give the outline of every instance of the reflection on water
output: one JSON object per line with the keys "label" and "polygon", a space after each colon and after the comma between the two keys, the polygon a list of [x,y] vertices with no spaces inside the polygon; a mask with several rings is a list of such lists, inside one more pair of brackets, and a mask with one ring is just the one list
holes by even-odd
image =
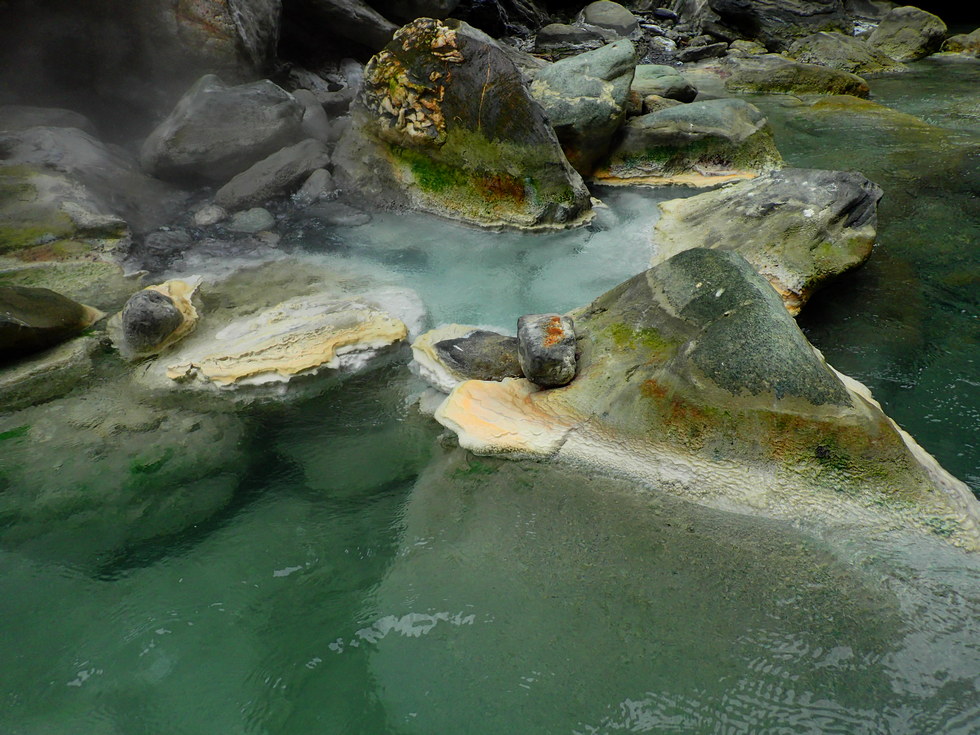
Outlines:
{"label": "reflection on water", "polygon": [[[88,527],[108,530],[95,540],[69,528],[53,547],[0,520],[0,733],[15,735],[163,735],[363,733],[976,733],[980,727],[980,561],[926,539],[869,542],[845,535],[816,539],[784,524],[714,512],[613,481],[543,464],[478,459],[441,445],[440,428],[412,407],[421,385],[397,364],[354,378],[311,401],[226,409],[206,436],[238,436],[237,490],[208,517],[146,539],[143,506],[121,504]],[[976,91],[975,70],[935,79],[952,67],[924,66],[930,73],[876,85],[877,97],[952,130],[870,122],[859,113],[813,114],[791,100],[760,100],[774,120],[781,149],[792,164],[863,170],[884,187],[879,245],[869,266],[827,290],[805,310],[801,323],[834,365],[869,383],[886,408],[950,469],[978,485],[977,262],[977,130],[964,99]],[[423,295],[434,321],[474,322],[511,330],[521,312],[574,308],[647,265],[657,201],[680,193],[603,191],[610,205],[591,229],[541,236],[491,235],[422,217],[379,216],[360,228],[307,229],[303,247],[353,261],[367,260]],[[57,466],[84,466],[93,445],[113,463],[113,443],[73,442],[68,430],[58,442],[72,462],[53,456],[35,478],[55,476]],[[21,445],[0,454],[0,496],[30,496],[29,475],[3,463],[34,450]],[[98,508],[87,495],[119,484],[89,480],[83,489],[61,477],[45,488],[52,508],[72,509],[59,492]],[[111,417],[107,425],[144,427],[141,415]],[[168,421],[186,421],[190,408],[167,407]],[[173,474],[185,497],[197,478]],[[209,457],[216,443],[194,449]]]}

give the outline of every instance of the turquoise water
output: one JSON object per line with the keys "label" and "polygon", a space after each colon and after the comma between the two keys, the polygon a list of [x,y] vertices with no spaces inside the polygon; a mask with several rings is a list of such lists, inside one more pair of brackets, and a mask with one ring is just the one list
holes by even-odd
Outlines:
{"label": "turquoise water", "polygon": [[[980,561],[931,541],[869,541],[842,533],[817,540],[785,524],[712,511],[617,481],[550,466],[475,458],[440,439],[441,429],[414,409],[421,384],[398,362],[349,380],[312,400],[208,412],[202,404],[127,406],[116,369],[106,365],[97,389],[0,420],[0,733],[16,735],[504,733],[975,733],[980,731]],[[912,76],[873,84],[878,100],[925,117],[940,130],[905,134],[855,118],[808,116],[787,100],[766,100],[784,156],[793,164],[860,169],[885,188],[878,247],[867,267],[819,295],[800,322],[833,365],[867,382],[888,410],[949,468],[978,487],[977,259],[978,121],[964,113],[980,88],[977,68],[938,61],[918,66]],[[422,294],[434,323],[451,320],[510,328],[522,312],[577,307],[647,264],[657,200],[681,193],[602,192],[610,207],[590,230],[544,236],[490,235],[422,217],[384,217],[305,245],[385,273]],[[119,487],[150,492],[160,486],[197,501],[160,507],[120,501]],[[156,440],[194,460],[164,476],[144,446]],[[45,442],[38,450],[17,428],[43,427]]]}

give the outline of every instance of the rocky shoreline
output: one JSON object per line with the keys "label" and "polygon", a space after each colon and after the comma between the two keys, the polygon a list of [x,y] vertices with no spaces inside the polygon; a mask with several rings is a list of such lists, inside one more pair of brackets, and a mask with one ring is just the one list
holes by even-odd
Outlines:
{"label": "rocky shoreline", "polygon": [[[795,2],[767,2],[748,13],[726,0],[626,7],[609,1],[545,10],[532,3],[364,3],[354,0],[228,2],[169,19],[177,47],[196,46],[181,68],[195,80],[168,112],[146,98],[144,112],[157,122],[139,141],[99,139],[104,122],[61,107],[0,106],[0,437],[41,442],[46,412],[73,412],[90,391],[116,412],[128,402],[153,404],[157,416],[137,432],[186,420],[175,413],[191,393],[225,417],[205,430],[226,438],[228,402],[281,401],[322,391],[332,380],[414,354],[413,368],[442,392],[434,416],[472,452],[573,461],[660,486],[715,507],[788,519],[812,518],[931,533],[970,550],[980,549],[980,506],[966,485],[948,474],[885,414],[863,386],[829,367],[792,320],[816,290],[872,258],[881,189],[859,173],[786,168],[765,113],[739,94],[791,94],[812,104],[865,104],[876,75],[902,73],[906,63],[940,52],[978,64],[976,33],[950,36],[940,18],[917,8],[826,1],[823,14],[805,15]],[[709,191],[662,203],[651,268],[572,313],[524,315],[513,337],[474,327],[442,325],[427,334],[426,296],[350,268],[327,267],[289,244],[290,228],[361,225],[378,212],[420,212],[476,227],[532,233],[585,226],[595,215],[595,186],[660,186],[679,183]],[[113,490],[113,503],[125,509],[137,487],[164,493],[168,473],[151,470]],[[132,463],[164,466],[187,445],[175,427],[158,458]],[[314,56],[306,38],[317,30],[338,41],[337,53]],[[163,3],[132,12],[134,27],[167,15]],[[155,69],[170,52],[157,48],[140,58]],[[63,501],[98,513],[99,497]],[[201,459],[224,477],[227,457]],[[176,474],[191,473],[189,457]]]}

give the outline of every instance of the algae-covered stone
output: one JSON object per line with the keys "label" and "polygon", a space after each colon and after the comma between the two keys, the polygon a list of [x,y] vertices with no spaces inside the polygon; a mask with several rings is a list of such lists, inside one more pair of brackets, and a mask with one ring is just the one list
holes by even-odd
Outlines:
{"label": "algae-covered stone", "polygon": [[74,301],[49,289],[12,286],[0,286],[0,361],[7,362],[34,353],[62,342],[79,333],[104,316],[101,311]]}
{"label": "algae-covered stone", "polygon": [[13,363],[0,366],[0,412],[14,411],[44,402],[64,395],[81,385],[84,380],[93,370],[92,358],[102,342],[97,336],[83,336],[71,339],[64,343]]}
{"label": "algae-covered stone", "polygon": [[248,466],[243,455],[243,427],[235,415],[156,407],[118,381],[102,382],[67,397],[0,417],[0,446],[5,460],[0,474],[4,491],[0,496],[0,545],[4,548],[39,548],[53,554],[60,548],[70,548],[73,561],[116,551],[126,545],[185,530],[202,521],[227,504]]}
{"label": "algae-covered stone", "polygon": [[649,183],[654,184],[681,183],[698,186],[711,185],[739,178],[747,178],[779,166],[783,160],[776,148],[767,118],[754,106],[737,98],[698,102],[667,108],[632,119],[623,127],[619,142],[610,155],[608,161],[597,170],[595,178],[607,183]]}
{"label": "algae-covered stone", "polygon": [[798,169],[783,169],[754,179],[695,196],[661,203],[662,215],[655,228],[656,252],[653,263],[663,262],[682,250],[693,248],[714,248],[736,251],[774,286],[791,314],[795,315],[814,292],[829,280],[864,263],[870,255],[876,237],[877,204],[883,194],[880,188],[859,173]]}
{"label": "algae-covered stone", "polygon": [[556,133],[569,162],[583,175],[590,174],[595,165],[608,151],[612,137],[625,118],[637,56],[636,49],[630,41],[624,39],[590,52],[583,53],[557,62],[539,71],[530,88],[532,96],[540,103]]}
{"label": "algae-covered stone", "polygon": [[767,94],[819,94],[836,95],[847,94],[862,98],[869,97],[869,88],[864,79],[852,73],[829,67],[797,62],[778,54],[733,59],[731,72],[725,81],[725,87],[728,91]]}
{"label": "algae-covered stone", "polygon": [[738,254],[721,250],[689,249],[612,289],[585,308],[573,312],[579,343],[579,370],[575,380],[561,390],[538,390],[525,379],[494,383],[470,380],[457,387],[436,412],[436,419],[457,433],[461,446],[477,453],[564,459],[634,477],[705,504],[785,519],[867,524],[868,528],[895,532],[913,529],[937,534],[967,548],[980,549],[980,506],[966,485],[953,478],[891,421],[861,384],[834,371],[804,337],[773,288]]}
{"label": "algae-covered stone", "polygon": [[957,34],[947,38],[942,47],[942,51],[952,53],[956,53],[971,54],[975,56],[980,56],[980,27],[967,34]]}
{"label": "algae-covered stone", "polygon": [[138,277],[127,276],[117,264],[100,261],[66,261],[31,263],[7,262],[0,261],[0,286],[15,286],[50,289],[76,301],[89,304],[105,312],[114,312],[121,308],[129,297],[140,287]]}
{"label": "algae-covered stone", "polygon": [[654,95],[683,102],[693,102],[699,92],[681,73],[674,68],[666,65],[642,64],[636,67],[631,89],[642,97]]}
{"label": "algae-covered stone", "polygon": [[412,344],[412,350],[415,368],[423,379],[438,390],[447,393],[464,380],[501,380],[505,378],[523,376],[518,356],[518,342],[516,338],[473,326],[454,324],[448,324],[428,331],[417,338]]}
{"label": "algae-covered stone", "polygon": [[868,38],[868,44],[898,61],[913,61],[924,57],[939,50],[947,34],[947,26],[939,17],[913,6],[902,6],[890,10],[881,20],[878,26]]}
{"label": "algae-covered stone", "polygon": [[462,22],[419,19],[399,30],[394,40],[370,61],[365,71],[365,89],[352,107],[352,125],[334,152],[335,169],[367,195],[385,205],[414,208],[481,225],[529,229],[563,227],[579,223],[591,214],[589,195],[579,175],[571,168],[542,110],[526,92],[520,72],[492,38]]}
{"label": "algae-covered stone", "polygon": [[786,52],[788,56],[802,63],[824,66],[859,75],[875,74],[905,71],[907,67],[873,47],[863,40],[839,33],[819,32],[795,41]]}

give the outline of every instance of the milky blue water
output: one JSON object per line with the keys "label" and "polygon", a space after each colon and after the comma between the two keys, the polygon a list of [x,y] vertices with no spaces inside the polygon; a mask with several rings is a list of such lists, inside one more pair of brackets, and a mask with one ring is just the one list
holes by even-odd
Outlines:
{"label": "milky blue water", "polygon": [[[980,561],[928,539],[890,543],[835,534],[818,540],[781,523],[709,511],[648,489],[555,467],[473,457],[440,439],[441,429],[413,407],[421,385],[397,360],[306,401],[222,410],[210,418],[201,406],[140,407],[148,416],[123,414],[109,399],[83,410],[76,398],[0,419],[0,733],[14,735],[495,733],[980,733]],[[876,98],[948,132],[935,147],[855,118],[806,116],[783,101],[766,101],[783,155],[794,165],[859,168],[883,187],[879,243],[869,265],[826,291],[805,311],[800,323],[833,365],[867,382],[892,414],[951,470],[978,485],[977,258],[978,226],[978,67],[936,61],[918,65],[910,76],[873,82]],[[367,226],[335,230],[307,247],[386,274],[420,292],[434,322],[460,321],[512,329],[520,313],[577,307],[647,265],[657,201],[683,192],[602,192],[608,206],[591,229],[545,236],[491,235],[423,217],[378,216]],[[113,461],[129,437],[172,437],[194,411],[181,451],[199,462],[200,474],[155,476],[152,463]],[[186,521],[162,524],[156,507],[86,502],[120,483],[107,472],[121,466],[133,475],[122,487],[147,491],[160,481],[194,491],[198,504],[174,506]],[[51,452],[35,453],[18,426],[43,427]],[[107,434],[100,445],[77,438],[94,427]],[[120,378],[110,365],[100,379],[110,393]],[[37,496],[31,513],[14,502]]]}

